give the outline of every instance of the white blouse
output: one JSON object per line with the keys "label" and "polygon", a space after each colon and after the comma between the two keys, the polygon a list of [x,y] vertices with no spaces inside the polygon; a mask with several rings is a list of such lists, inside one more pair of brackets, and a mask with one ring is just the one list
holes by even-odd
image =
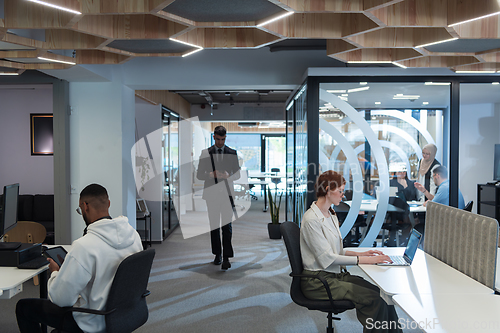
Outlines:
{"label": "white blouse", "polygon": [[345,256],[345,252],[342,245],[342,239],[339,227],[338,218],[334,215],[330,215],[330,218],[326,218],[314,202],[304,215],[301,223],[300,238],[301,255],[303,263],[304,269],[315,271],[321,270],[333,273],[341,273],[341,265],[356,265],[357,261],[356,256]]}

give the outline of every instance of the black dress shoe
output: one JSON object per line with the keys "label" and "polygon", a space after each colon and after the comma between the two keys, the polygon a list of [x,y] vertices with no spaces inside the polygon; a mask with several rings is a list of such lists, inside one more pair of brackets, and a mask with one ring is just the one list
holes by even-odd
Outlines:
{"label": "black dress shoe", "polygon": [[222,259],[221,255],[215,255],[215,258],[213,262],[214,265],[220,265],[222,261]]}
{"label": "black dress shoe", "polygon": [[229,259],[225,258],[223,262],[222,263],[221,269],[224,270],[226,270],[230,268],[231,266],[231,262],[230,264]]}

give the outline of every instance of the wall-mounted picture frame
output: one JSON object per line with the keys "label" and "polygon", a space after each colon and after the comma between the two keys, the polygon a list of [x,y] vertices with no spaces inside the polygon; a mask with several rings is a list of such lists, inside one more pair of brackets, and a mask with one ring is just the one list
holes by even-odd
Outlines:
{"label": "wall-mounted picture frame", "polygon": [[43,114],[32,113],[30,116],[31,140],[31,155],[53,155],[53,114]]}

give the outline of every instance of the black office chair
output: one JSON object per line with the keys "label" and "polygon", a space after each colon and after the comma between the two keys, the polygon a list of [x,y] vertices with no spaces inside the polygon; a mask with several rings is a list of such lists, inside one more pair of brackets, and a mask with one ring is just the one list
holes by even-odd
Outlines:
{"label": "black office chair", "polygon": [[[149,313],[145,297],[151,293],[146,289],[148,282],[151,268],[156,251],[152,248],[130,255],[121,262],[114,277],[104,310],[97,310],[75,307],[67,307],[67,315],[71,315],[72,312],[80,312],[101,315],[105,315],[106,329],[106,333],[124,333],[131,332],[144,324],[148,319]],[[53,330],[52,333],[61,331]]]}
{"label": "black office chair", "polygon": [[[281,184],[281,178],[271,178],[272,183],[276,184],[275,185],[275,189],[277,193],[277,187],[280,182]],[[272,173],[276,173],[276,176],[280,171],[280,169],[278,168],[272,168],[271,171]]]}
{"label": "black office chair", "polygon": [[463,209],[464,210],[470,212],[472,211],[473,205],[473,201],[469,201],[465,206]]}
{"label": "black office chair", "polygon": [[[403,199],[399,197],[389,197],[389,204],[394,207],[389,207],[386,217],[387,222],[383,224],[381,228],[382,232],[382,244],[384,244],[385,236],[385,229],[389,232],[396,232],[396,246],[400,246],[399,238],[397,234],[398,232],[403,230],[408,231],[408,236],[411,228],[411,224],[409,220],[410,208],[407,202]],[[393,211],[389,211],[392,209]],[[396,209],[398,211],[394,211]]]}
{"label": "black office chair", "polygon": [[[346,300],[333,300],[331,294],[329,287],[325,279],[321,277],[313,275],[302,275],[303,265],[300,250],[300,229],[297,224],[290,222],[285,222],[281,224],[280,228],[286,247],[292,271],[289,275],[293,278],[291,283],[290,294],[292,299],[296,304],[307,308],[310,310],[315,310],[328,313],[328,322],[327,333],[333,333],[334,331],[332,320],[340,320],[340,318],[333,317],[332,313],[335,315],[354,308],[354,304],[350,301]],[[319,279],[325,287],[330,300],[312,300],[305,297],[301,289],[301,277],[311,277]]]}

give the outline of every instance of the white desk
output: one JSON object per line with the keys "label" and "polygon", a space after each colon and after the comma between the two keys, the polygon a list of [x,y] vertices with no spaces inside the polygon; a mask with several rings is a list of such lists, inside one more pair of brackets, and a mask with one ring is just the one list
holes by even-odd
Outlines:
{"label": "white desk", "polygon": [[[459,293],[466,294],[492,294],[493,290],[457,270],[435,258],[418,249],[413,262],[411,266],[392,266],[358,265],[377,285],[383,293],[390,297],[397,294],[412,294],[416,295],[429,294],[455,294]],[[403,255],[404,248],[394,248],[382,248],[383,254],[396,255]],[[352,251],[365,251],[374,248],[348,248]]]}
{"label": "white desk", "polygon": [[[9,299],[13,297],[19,293],[23,291],[23,283],[42,273],[46,273],[48,269],[48,264],[38,269],[19,269],[16,267],[0,267],[0,287],[1,293],[0,299]],[[46,274],[41,274],[45,276],[45,284],[46,286],[47,279]],[[42,288],[41,287],[40,292],[40,296],[42,299]],[[40,287],[42,284],[42,277],[40,280]],[[47,296],[45,290],[45,299]]]}
{"label": "white desk", "polygon": [[417,328],[417,323],[424,332],[441,333],[447,332],[454,333],[487,332],[496,333],[500,332],[500,296],[492,294],[465,294],[458,290],[456,294],[441,294],[437,293],[416,295],[412,294],[400,294],[393,297],[394,302],[415,322],[402,322],[408,328]]}

